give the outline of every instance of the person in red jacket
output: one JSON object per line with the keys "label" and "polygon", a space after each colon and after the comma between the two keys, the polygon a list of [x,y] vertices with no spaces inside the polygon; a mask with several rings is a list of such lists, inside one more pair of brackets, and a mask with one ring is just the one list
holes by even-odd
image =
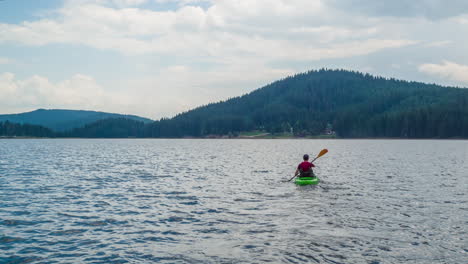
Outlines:
{"label": "person in red jacket", "polygon": [[297,176],[299,173],[299,177],[315,177],[315,175],[313,172],[312,168],[316,166],[312,163],[307,160],[309,160],[309,156],[310,155],[306,154],[303,156],[303,160],[305,160],[299,164],[296,170],[295,175]]}

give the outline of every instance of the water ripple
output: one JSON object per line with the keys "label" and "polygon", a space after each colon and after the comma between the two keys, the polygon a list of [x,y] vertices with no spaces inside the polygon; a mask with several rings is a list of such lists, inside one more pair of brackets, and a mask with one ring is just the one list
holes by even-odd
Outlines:
{"label": "water ripple", "polygon": [[[330,140],[105,140],[90,139],[44,140],[1,140],[0,144],[0,263],[373,263],[465,263],[467,254],[468,198],[466,193],[468,169],[468,141]],[[304,153],[314,154],[326,147],[331,151],[315,162],[321,182],[318,186],[299,186],[282,182],[290,177]]]}

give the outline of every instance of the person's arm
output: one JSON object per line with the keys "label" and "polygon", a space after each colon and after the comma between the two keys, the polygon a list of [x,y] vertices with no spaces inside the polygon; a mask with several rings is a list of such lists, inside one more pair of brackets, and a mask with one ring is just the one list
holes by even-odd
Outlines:
{"label": "person's arm", "polygon": [[301,165],[300,163],[297,167],[296,171],[295,172],[295,176],[299,175],[300,173],[300,165]]}

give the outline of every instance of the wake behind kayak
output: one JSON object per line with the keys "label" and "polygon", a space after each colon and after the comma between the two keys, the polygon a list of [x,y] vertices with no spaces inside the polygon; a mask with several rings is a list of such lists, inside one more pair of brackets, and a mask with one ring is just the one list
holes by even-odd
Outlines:
{"label": "wake behind kayak", "polygon": [[300,185],[317,185],[319,182],[320,181],[319,178],[315,177],[299,177],[295,179],[295,184]]}

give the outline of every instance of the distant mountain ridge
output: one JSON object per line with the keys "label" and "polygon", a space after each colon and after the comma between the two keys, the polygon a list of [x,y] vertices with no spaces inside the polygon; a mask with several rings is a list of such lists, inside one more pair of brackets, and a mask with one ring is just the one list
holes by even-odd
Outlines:
{"label": "distant mountain ridge", "polygon": [[77,128],[83,127],[88,124],[93,123],[100,120],[112,118],[123,118],[148,123],[153,122],[153,120],[133,115],[127,115],[112,113],[94,111],[78,110],[54,109],[38,109],[34,111],[16,114],[6,114],[0,115],[0,122],[8,121],[12,123],[38,125],[45,127],[58,132],[70,130]]}
{"label": "distant mountain ridge", "polygon": [[[219,102],[210,104],[179,114],[172,118],[163,118],[157,121],[146,123],[125,118],[109,118],[96,121],[63,133],[49,133],[51,137],[123,138],[128,137],[164,138],[201,137],[238,137],[252,132],[289,137],[321,136],[330,132],[341,138],[468,138],[468,89],[451,87],[379,77],[368,74],[343,70],[333,70],[321,69],[298,74],[277,81],[244,95]],[[20,126],[12,124],[0,124],[0,136],[31,135],[43,136],[48,132],[37,127]]]}

